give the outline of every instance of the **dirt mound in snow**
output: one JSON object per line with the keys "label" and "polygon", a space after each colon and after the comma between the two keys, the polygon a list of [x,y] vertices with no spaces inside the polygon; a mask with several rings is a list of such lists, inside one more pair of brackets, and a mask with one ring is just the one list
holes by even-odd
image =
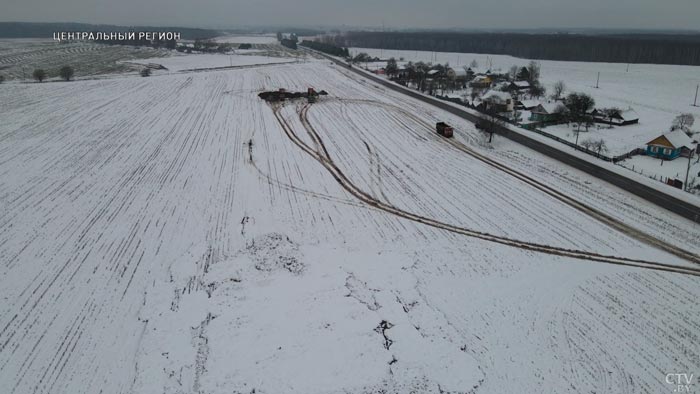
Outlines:
{"label": "dirt mound in snow", "polygon": [[280,269],[284,269],[294,274],[301,274],[304,270],[305,266],[300,260],[299,246],[288,237],[282,234],[276,233],[269,233],[255,238],[246,248],[246,252],[251,257],[255,264],[256,270],[269,272]]}

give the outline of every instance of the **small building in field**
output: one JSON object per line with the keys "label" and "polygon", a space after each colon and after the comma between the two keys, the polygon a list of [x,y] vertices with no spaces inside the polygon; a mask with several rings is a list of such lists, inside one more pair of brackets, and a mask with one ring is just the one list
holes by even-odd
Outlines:
{"label": "small building in field", "polygon": [[672,160],[680,156],[688,157],[691,153],[693,146],[693,141],[681,130],[676,130],[662,135],[647,143],[646,152],[647,155],[667,160]]}
{"label": "small building in field", "polygon": [[622,126],[628,125],[635,124],[639,122],[639,117],[635,110],[631,108],[628,109],[617,111],[609,115],[602,110],[595,109],[592,113],[592,115],[597,122],[606,123],[611,125]]}
{"label": "small building in field", "polygon": [[569,111],[563,104],[554,102],[552,103],[542,103],[531,109],[531,113],[530,120],[537,122],[553,122],[561,120],[564,114],[565,114]]}

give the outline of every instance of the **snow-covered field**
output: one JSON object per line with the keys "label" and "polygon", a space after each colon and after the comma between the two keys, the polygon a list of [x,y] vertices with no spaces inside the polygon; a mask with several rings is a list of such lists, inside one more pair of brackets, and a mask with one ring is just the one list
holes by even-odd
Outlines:
{"label": "snow-covered field", "polygon": [[287,63],[297,61],[296,59],[284,57],[275,57],[252,55],[226,54],[178,54],[178,55],[165,58],[157,58],[141,59],[131,63],[146,64],[154,63],[162,65],[171,71],[179,71],[231,67],[246,67],[260,65],[279,63]]}
{"label": "snow-covered field", "polygon": [[254,44],[272,44],[277,43],[276,35],[228,35],[217,37],[214,40],[218,42],[225,43],[235,43],[239,44],[243,43]]}
{"label": "snow-covered field", "polygon": [[[623,109],[631,107],[637,112],[640,118],[640,124],[613,128],[607,136],[607,130],[601,130],[612,153],[616,155],[626,153],[667,132],[675,116],[681,113],[692,113],[700,119],[700,107],[692,107],[696,88],[700,81],[700,67],[692,66],[637,64],[628,64],[580,62],[572,62],[537,60],[541,65],[541,80],[550,93],[553,84],[561,79],[567,85],[567,92],[584,92],[589,94],[595,99],[597,108],[616,107]],[[467,66],[475,59],[478,64],[478,69],[484,71],[488,69],[506,71],[513,65],[524,67],[530,60],[498,55],[369,49],[363,48],[351,48],[351,54],[363,52],[384,59],[392,57],[406,61],[420,61],[445,64],[449,63],[452,68]],[[565,139],[566,131],[550,127],[545,130],[556,134],[560,132]],[[599,88],[595,88],[598,75],[600,71],[600,81]]]}
{"label": "snow-covered field", "polygon": [[81,78],[98,75],[133,71],[135,70],[123,61],[137,59],[167,56],[171,51],[159,49],[134,47],[117,45],[112,46],[87,42],[69,43],[65,42],[61,43],[48,39],[0,39],[0,72],[7,80],[20,79],[32,80],[32,73],[34,69],[39,68],[46,70],[50,77],[58,77],[58,70],[63,66],[67,65],[73,67],[77,78]]}
{"label": "snow-covered field", "polygon": [[[525,174],[650,235],[694,253],[700,252],[700,228],[617,189],[497,137],[492,146],[467,122],[373,84],[324,60],[226,70],[52,84],[5,84],[0,86],[0,349],[0,385],[9,393],[270,393],[667,392],[666,373],[695,373],[700,367],[698,277],[545,254],[470,237],[397,215],[358,199],[324,161],[299,147],[326,153],[351,184],[378,202],[450,225],[527,242],[674,264],[689,264],[610,227],[513,176],[476,159],[436,136],[429,126],[439,119],[456,125],[456,141]],[[274,108],[257,98],[257,92],[282,87],[301,91],[310,86],[330,92],[310,108],[294,102]]]}

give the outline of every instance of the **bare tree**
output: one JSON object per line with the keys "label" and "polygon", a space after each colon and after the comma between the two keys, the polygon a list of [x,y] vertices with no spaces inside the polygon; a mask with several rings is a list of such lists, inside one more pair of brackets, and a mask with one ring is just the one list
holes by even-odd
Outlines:
{"label": "bare tree", "polygon": [[476,99],[481,97],[482,93],[483,93],[481,89],[472,88],[470,95],[473,103]]}
{"label": "bare tree", "polygon": [[517,77],[519,72],[519,68],[517,65],[513,65],[509,70],[508,75],[509,79],[513,81],[515,81]]}
{"label": "bare tree", "polygon": [[598,156],[602,153],[607,152],[608,150],[604,140],[600,139],[595,141],[594,142],[592,146],[593,150],[595,150]]}
{"label": "bare tree", "polygon": [[479,64],[475,58],[469,65],[469,67],[473,69],[473,70],[479,67]]}
{"label": "bare tree", "polygon": [[582,143],[578,144],[583,148],[589,150],[591,150],[591,148],[594,144],[594,141],[591,139],[586,139],[580,142]]}
{"label": "bare tree", "polygon": [[493,136],[497,129],[504,126],[506,123],[498,114],[495,109],[491,108],[486,111],[485,114],[477,124],[477,128],[480,128],[484,131],[489,134],[489,138],[488,142],[491,143],[493,139]]}
{"label": "bare tree", "polygon": [[689,128],[693,126],[695,120],[694,115],[690,113],[684,113],[679,115],[673,120],[671,130],[676,130],[680,129],[690,136],[692,133]]}
{"label": "bare tree", "polygon": [[546,88],[543,86],[538,83],[540,82],[536,82],[531,85],[531,86],[529,90],[529,93],[532,98],[540,98],[546,95]]}
{"label": "bare tree", "polygon": [[[587,131],[593,123],[592,117],[590,116],[589,111],[593,109],[595,105],[595,100],[590,96],[584,93],[570,93],[566,99],[566,105],[570,112],[572,122],[576,124],[579,131],[581,127],[585,125]],[[577,139],[578,141],[578,134]]]}
{"label": "bare tree", "polygon": [[530,82],[538,81],[540,77],[540,73],[541,69],[540,63],[537,62],[533,60],[528,65],[528,70],[529,74]]}
{"label": "bare tree", "polygon": [[392,58],[388,59],[387,64],[385,68],[385,72],[387,76],[387,77],[391,78],[397,74],[398,72],[398,67],[395,57],[390,57]]}
{"label": "bare tree", "polygon": [[554,84],[553,89],[552,98],[555,100],[559,100],[566,89],[566,86],[564,82],[560,80],[561,81],[558,81]]}
{"label": "bare tree", "polygon": [[608,108],[604,108],[599,111],[603,116],[609,124],[609,128],[612,128],[613,120],[621,115],[621,109],[620,109],[616,107],[612,107]]}

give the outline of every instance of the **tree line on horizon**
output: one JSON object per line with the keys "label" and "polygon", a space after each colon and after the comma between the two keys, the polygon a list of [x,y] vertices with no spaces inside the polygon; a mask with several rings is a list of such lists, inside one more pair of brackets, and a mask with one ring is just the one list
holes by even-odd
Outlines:
{"label": "tree line on horizon", "polygon": [[384,49],[493,54],[511,55],[515,57],[544,60],[666,64],[689,65],[700,65],[700,35],[645,34],[641,35],[601,35],[553,34],[489,33],[429,32],[378,32],[356,31],[334,38],[336,45],[340,46]]}

